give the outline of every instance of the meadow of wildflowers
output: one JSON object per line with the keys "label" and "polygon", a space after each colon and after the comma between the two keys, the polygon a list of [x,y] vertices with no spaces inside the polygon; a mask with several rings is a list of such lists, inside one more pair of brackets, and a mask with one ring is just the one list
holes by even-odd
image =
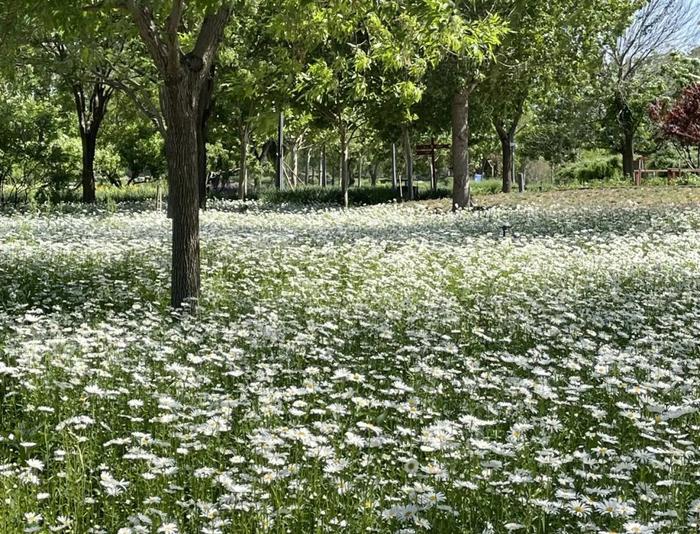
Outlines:
{"label": "meadow of wildflowers", "polygon": [[514,207],[454,215],[420,207],[383,206],[350,210],[271,211],[254,205],[220,204],[202,215],[203,297],[197,318],[175,318],[168,310],[169,224],[164,215],[123,206],[115,213],[16,214],[0,216],[0,532],[183,533],[291,532],[463,532],[650,533],[697,532],[700,518],[700,210],[688,205],[548,206]]}

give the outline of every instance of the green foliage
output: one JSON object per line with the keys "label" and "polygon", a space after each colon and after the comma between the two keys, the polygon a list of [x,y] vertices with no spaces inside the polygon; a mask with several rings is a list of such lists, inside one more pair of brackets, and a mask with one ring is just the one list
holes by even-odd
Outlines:
{"label": "green foliage", "polygon": [[498,179],[487,179],[479,182],[472,181],[470,187],[472,194],[477,195],[487,194],[488,195],[500,193],[502,188],[502,181]]}
{"label": "green foliage", "polygon": [[[96,189],[96,198],[98,207],[107,207],[113,210],[123,203],[132,204],[151,204],[157,197],[159,186],[165,203],[167,199],[167,183],[160,181],[128,185],[118,187],[110,184],[98,185]],[[45,211],[47,207],[46,202],[51,208],[59,207],[64,211],[70,212],[70,206],[61,206],[56,203],[76,203],[80,201],[80,193],[74,189],[69,189],[61,192],[48,199],[41,196],[36,200],[44,204],[41,208]]]}
{"label": "green foliage", "polygon": [[51,146],[44,170],[45,184],[40,189],[40,199],[46,194],[54,200],[61,196],[70,188],[79,182],[81,175],[82,148],[80,139],[61,134],[55,143]]}
{"label": "green foliage", "polygon": [[622,161],[620,155],[612,155],[601,152],[592,151],[585,154],[580,160],[562,167],[557,173],[558,179],[567,182],[574,182],[581,183],[604,180],[620,180],[623,178],[622,169]]}
{"label": "green foliage", "polygon": [[148,173],[155,178],[165,177],[166,171],[166,165],[163,138],[149,119],[137,109],[132,101],[122,94],[115,98],[110,112],[105,119],[98,143],[98,148],[103,144],[118,155],[121,169],[120,178],[128,171],[129,176],[138,177]]}

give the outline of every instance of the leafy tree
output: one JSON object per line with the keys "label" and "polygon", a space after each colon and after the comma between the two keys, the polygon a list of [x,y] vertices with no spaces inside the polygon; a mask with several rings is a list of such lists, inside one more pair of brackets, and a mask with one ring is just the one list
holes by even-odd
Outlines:
{"label": "leafy tree", "polygon": [[482,88],[483,98],[488,100],[491,110],[491,119],[501,145],[503,192],[511,191],[515,136],[522,119],[528,112],[528,104],[551,98],[552,94],[574,87],[590,85],[592,76],[601,69],[602,44],[616,29],[615,21],[626,20],[632,3],[624,0],[591,0],[584,2],[576,0],[559,0],[549,3],[505,0],[496,3],[496,9],[508,22],[510,31],[504,37]]}
{"label": "leafy tree", "polygon": [[[290,68],[288,62],[277,61],[285,52],[274,38],[274,33],[269,26],[271,15],[265,6],[253,1],[238,9],[236,18],[227,30],[224,46],[220,53],[218,68],[219,87],[216,94],[217,102],[213,124],[213,137],[226,149],[232,152],[237,140],[238,154],[238,197],[243,200],[248,194],[248,179],[251,165],[250,158],[251,148],[257,137],[267,140],[274,130],[272,112],[281,92],[289,92],[292,74],[285,72]],[[259,174],[255,174],[255,193],[259,192]]]}
{"label": "leafy tree", "polygon": [[499,16],[491,12],[490,6],[480,2],[462,1],[455,3],[448,24],[449,30],[444,33],[444,45],[448,53],[435,73],[442,82],[443,90],[449,91],[449,102],[452,142],[452,168],[453,180],[452,201],[453,209],[465,208],[471,205],[469,162],[470,116],[470,99],[473,92],[483,78],[482,68],[491,60],[494,49],[500,44],[502,36],[506,33],[507,27]]}
{"label": "leafy tree", "polygon": [[[402,129],[409,178],[411,173],[411,157],[409,129],[414,117],[411,108],[420,101],[422,94],[422,77],[429,65],[436,62],[448,51],[477,44],[482,36],[463,24],[458,24],[450,5],[419,0],[411,1],[396,0],[391,2],[360,2],[324,5],[313,4],[303,20],[315,21],[313,30],[302,44],[302,48],[307,51],[307,67],[299,76],[297,91],[311,108],[313,115],[338,131],[340,149],[341,187],[346,206],[349,181],[349,148],[354,137],[364,123],[380,117],[381,129],[393,126]],[[454,31],[460,29],[462,38],[468,34],[471,39],[454,38]]]}
{"label": "leafy tree", "polygon": [[612,46],[608,47],[607,56],[606,80],[610,99],[610,113],[614,119],[615,131],[623,158],[623,171],[626,176],[632,176],[634,168],[634,151],[635,138],[639,128],[647,116],[648,107],[659,95],[659,77],[660,57],[674,50],[683,50],[698,40],[700,13],[692,0],[649,0],[634,15],[631,22]]}
{"label": "leafy tree", "polygon": [[652,118],[656,121],[663,136],[675,143],[681,148],[689,165],[694,168],[700,168],[700,83],[695,83],[686,88],[675,102],[669,106],[657,102],[651,109]]}
{"label": "leafy tree", "polygon": [[85,26],[78,18],[67,16],[58,24],[41,13],[28,11],[26,22],[15,29],[14,38],[20,44],[13,53],[14,60],[20,64],[30,64],[45,75],[48,83],[69,94],[82,147],[81,170],[82,200],[87,203],[95,203],[95,161],[98,137],[111,100],[115,89],[108,84],[115,70],[105,59],[111,51],[118,56],[123,50],[126,37],[112,32],[110,20],[104,16],[94,18],[94,26]]}
{"label": "leafy tree", "polygon": [[52,196],[66,188],[74,177],[74,171],[69,176],[56,172],[56,162],[69,159],[62,140],[68,127],[68,117],[63,113],[55,112],[61,109],[54,93],[44,82],[43,78],[37,77],[31,67],[18,68],[14,80],[0,80],[0,116],[6,118],[0,122],[0,203],[4,203],[8,198],[8,194],[10,190],[15,202],[19,200],[20,195],[28,196],[32,191],[43,188],[48,189]]}
{"label": "leafy tree", "polygon": [[573,160],[582,149],[594,148],[600,144],[601,136],[601,123],[604,112],[600,103],[599,94],[589,83],[581,86],[573,85],[552,93],[545,98],[539,98],[530,105],[522,128],[519,132],[519,153],[525,158],[536,160],[541,157],[556,165]]}
{"label": "leafy tree", "polygon": [[137,33],[157,75],[160,109],[162,114],[169,182],[169,207],[173,220],[171,301],[174,307],[179,308],[189,300],[194,305],[199,295],[200,281],[198,153],[200,144],[202,113],[214,63],[225,28],[233,14],[233,2],[208,0],[64,0],[50,5],[38,0],[8,0],[10,12],[24,11],[44,20],[58,30],[82,26],[94,32],[102,22],[114,33]]}
{"label": "leafy tree", "polygon": [[159,179],[166,174],[166,166],[164,150],[164,143],[161,135],[153,123],[146,118],[144,114],[138,111],[131,100],[123,96],[118,96],[115,108],[103,127],[105,137],[109,139],[119,157],[121,166],[126,169],[129,176],[129,183],[132,183],[148,172],[155,179]]}
{"label": "leafy tree", "polygon": [[194,304],[199,295],[200,280],[199,225],[199,194],[197,157],[203,97],[207,92],[213,65],[224,30],[233,13],[231,1],[216,1],[154,0],[150,1],[124,0],[85,1],[71,0],[56,3],[48,10],[44,2],[26,0],[21,3],[36,13],[42,13],[60,29],[80,19],[94,28],[99,20],[108,19],[111,29],[136,30],[158,76],[159,99],[165,130],[165,143],[169,182],[169,207],[173,218],[171,298],[173,307],[178,308],[190,300]]}

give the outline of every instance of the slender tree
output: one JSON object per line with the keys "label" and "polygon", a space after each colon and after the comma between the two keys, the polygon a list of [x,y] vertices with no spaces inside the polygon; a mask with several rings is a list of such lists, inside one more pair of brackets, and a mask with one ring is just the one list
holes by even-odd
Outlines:
{"label": "slender tree", "polygon": [[456,12],[450,20],[454,27],[450,33],[456,37],[450,38],[451,53],[446,57],[446,63],[441,68],[442,74],[439,78],[447,81],[447,87],[451,88],[450,109],[452,144],[452,164],[453,178],[452,201],[453,211],[471,206],[469,147],[469,116],[470,98],[474,90],[483,78],[483,67],[489,64],[493,57],[493,53],[507,29],[501,18],[480,2],[456,2]]}

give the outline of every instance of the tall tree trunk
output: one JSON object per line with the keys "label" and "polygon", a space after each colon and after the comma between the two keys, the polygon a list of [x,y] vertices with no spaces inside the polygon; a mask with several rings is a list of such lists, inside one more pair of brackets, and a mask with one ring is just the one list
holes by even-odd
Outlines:
{"label": "tall tree trunk", "polygon": [[452,194],[453,211],[469,207],[471,202],[470,193],[469,158],[469,90],[465,88],[453,95],[451,106],[452,138],[453,189]]}
{"label": "tall tree trunk", "polygon": [[343,206],[348,209],[349,203],[349,196],[348,192],[349,186],[349,166],[348,162],[349,156],[349,142],[347,134],[347,130],[344,124],[341,124],[340,129],[340,180]]}
{"label": "tall tree trunk", "polygon": [[499,138],[501,143],[502,159],[502,192],[507,193],[511,192],[514,176],[512,175],[513,163],[513,147],[512,149],[513,138],[508,131],[502,130],[499,133]]}
{"label": "tall tree trunk", "polygon": [[402,128],[402,135],[404,154],[405,165],[407,185],[407,198],[410,200],[414,200],[413,180],[413,155],[410,136],[409,126],[405,125]]}
{"label": "tall tree trunk", "polygon": [[82,147],[82,167],[81,171],[82,201],[86,203],[96,203],[96,184],[94,166],[97,140],[102,122],[106,114],[108,104],[113,94],[113,90],[99,82],[94,84],[89,95],[86,95],[82,82],[75,82],[72,87]]}
{"label": "tall tree trunk", "polygon": [[632,110],[629,106],[625,97],[620,90],[616,92],[615,99],[615,104],[617,112],[617,117],[621,132],[623,171],[623,175],[630,178],[634,176],[634,143],[635,127],[634,114]]}
{"label": "tall tree trunk", "polygon": [[85,203],[96,203],[96,183],[94,170],[94,166],[96,150],[96,135],[90,130],[84,133],[81,132],[82,156],[82,170],[81,174],[82,192],[82,201]]}
{"label": "tall tree trunk", "polygon": [[309,185],[310,181],[310,177],[312,181],[314,179],[310,176],[311,168],[311,149],[309,148],[306,153],[306,161],[305,168],[304,183],[305,185]]}
{"label": "tall tree trunk", "polygon": [[370,181],[371,187],[376,187],[377,184],[378,170],[380,164],[377,160],[371,165],[370,170]]}
{"label": "tall tree trunk", "polygon": [[393,190],[398,192],[401,197],[401,185],[398,180],[397,171],[397,157],[396,144],[392,142],[391,158],[392,188]]}
{"label": "tall tree trunk", "polygon": [[197,166],[199,207],[206,210],[208,173],[207,162],[208,123],[213,109],[213,95],[215,71],[214,65],[211,66],[209,74],[204,82],[200,92],[199,99],[197,106]]}
{"label": "tall tree trunk", "polygon": [[341,187],[341,191],[343,187],[343,175],[344,177],[343,167],[344,163],[343,154],[342,142],[341,141],[341,146],[339,158],[338,163],[338,175],[339,183]]}
{"label": "tall tree trunk", "polygon": [[521,95],[520,99],[516,104],[516,110],[514,114],[509,117],[494,115],[492,118],[492,122],[495,128],[501,144],[502,158],[502,192],[509,193],[516,178],[514,170],[515,158],[515,138],[518,126],[521,120],[527,95]]}
{"label": "tall tree trunk", "polygon": [[327,166],[326,153],[326,149],[325,144],[322,148],[320,163],[320,170],[319,168],[320,175],[320,184],[322,188],[327,188]]}
{"label": "tall tree trunk", "polygon": [[622,138],[623,146],[622,152],[623,166],[623,176],[630,177],[634,176],[634,130],[630,127],[624,127],[623,130],[623,140]]}
{"label": "tall tree trunk", "polygon": [[244,123],[239,130],[240,151],[239,154],[239,173],[238,196],[239,200],[245,200],[247,196],[247,183],[248,179],[247,162],[249,135],[248,126]]}
{"label": "tall tree trunk", "polygon": [[172,212],[172,274],[171,297],[173,307],[178,308],[190,299],[199,298],[200,276],[199,214],[198,148],[198,122],[197,111],[193,105],[193,98],[186,80],[167,86],[163,91],[163,111],[167,127],[166,136],[166,151],[169,181],[169,202]]}
{"label": "tall tree trunk", "polygon": [[225,28],[233,12],[232,4],[223,1],[216,10],[208,11],[204,17],[192,48],[187,53],[181,48],[180,29],[185,6],[183,1],[172,2],[169,15],[158,22],[153,12],[141,3],[130,0],[121,4],[129,12],[143,42],[160,75],[160,104],[166,127],[164,132],[169,183],[169,208],[172,212],[172,267],[171,302],[173,307],[180,308],[187,302],[191,302],[194,310],[199,297],[200,277],[199,210],[198,142],[198,120],[200,116],[199,104]]}

